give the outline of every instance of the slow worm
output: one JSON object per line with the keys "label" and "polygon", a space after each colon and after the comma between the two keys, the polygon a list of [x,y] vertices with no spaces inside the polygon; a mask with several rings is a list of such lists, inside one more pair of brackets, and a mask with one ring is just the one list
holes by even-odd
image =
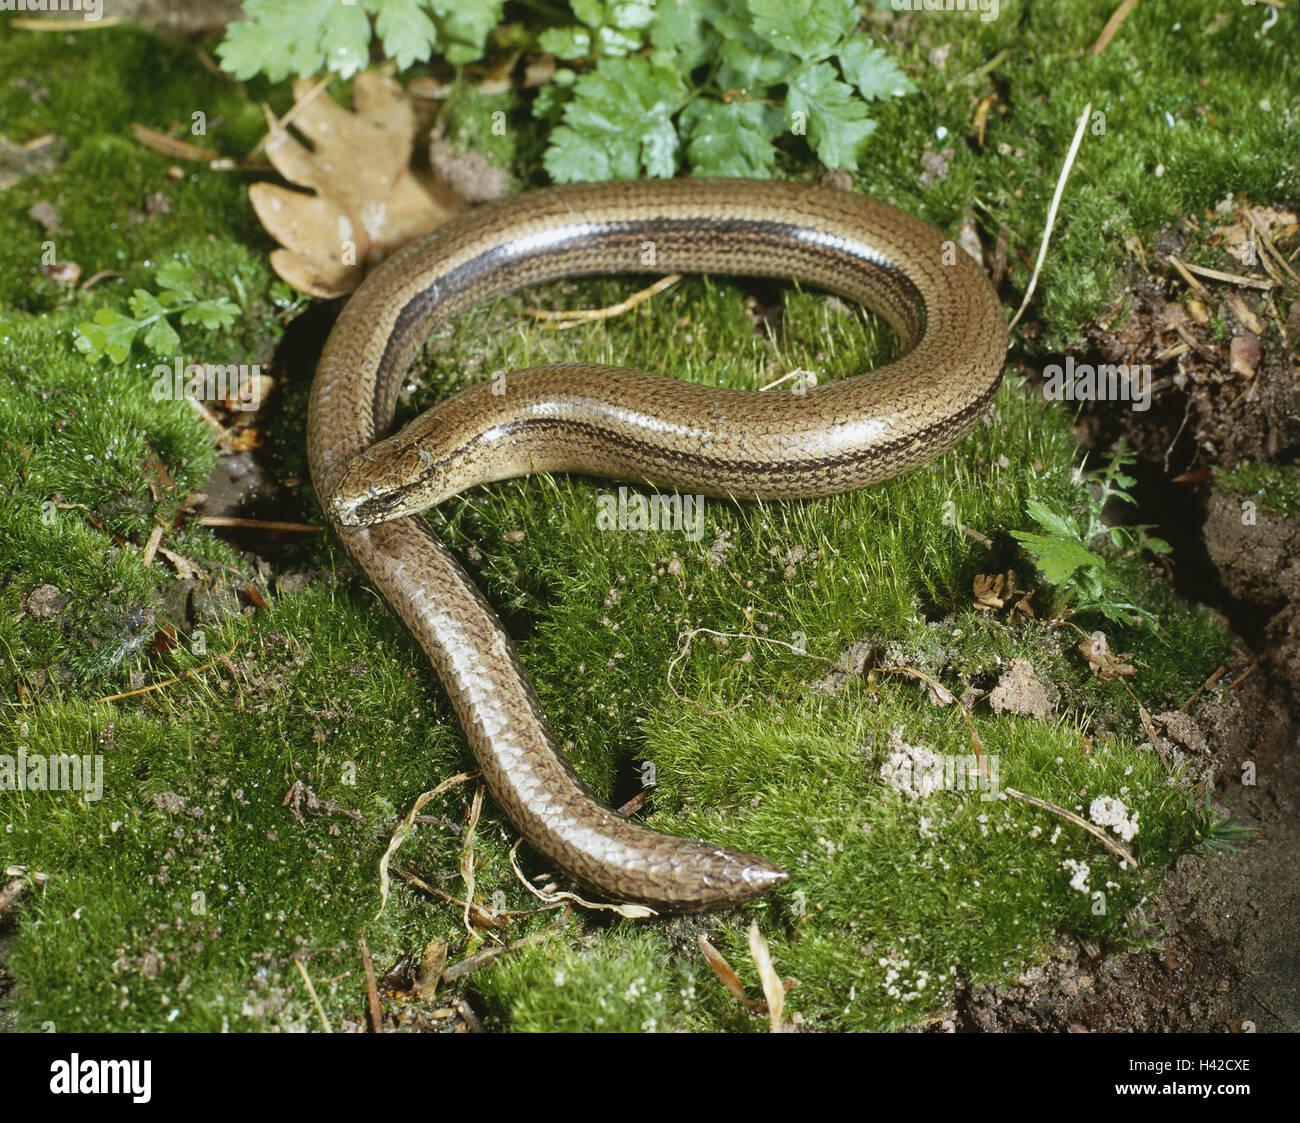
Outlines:
{"label": "slow worm", "polygon": [[[775,182],[683,179],[564,187],[530,192],[469,212],[400,251],[368,277],[342,310],[320,359],[311,393],[308,440],[313,481],[337,535],[425,651],[445,689],[490,791],[515,827],[553,867],[600,894],[669,912],[734,905],[785,880],[787,873],[762,857],[650,831],[603,806],[565,760],[502,623],[463,569],[417,512],[475,485],[537,472],[584,472],[729,498],[800,499],[849,491],[918,466],[952,446],[975,423],[998,387],[1008,339],[998,299],[978,265],[934,228],[896,209],[845,191]],[[432,327],[497,294],[569,276],[649,271],[793,278],[866,305],[884,318],[901,340],[903,356],[880,370],[824,383],[805,393],[740,391],[685,383],[661,374],[585,364],[541,366],[460,391],[389,438],[401,379]]]}

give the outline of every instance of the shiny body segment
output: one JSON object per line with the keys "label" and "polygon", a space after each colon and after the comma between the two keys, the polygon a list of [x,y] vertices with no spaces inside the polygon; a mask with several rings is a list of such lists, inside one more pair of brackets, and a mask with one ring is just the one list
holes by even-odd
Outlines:
{"label": "shiny body segment", "polygon": [[[841,493],[899,474],[949,449],[973,425],[996,391],[1005,355],[1006,330],[995,292],[976,264],[933,228],[895,209],[848,192],[763,181],[669,180],[555,188],[532,192],[473,211],[399,252],[366,280],[341,313],[319,362],[311,398],[308,439],[313,481],[335,531],[426,652],[455,710],[490,791],[525,839],[557,869],[604,896],[667,911],[689,911],[739,903],[785,880],[785,872],[761,857],[651,831],[602,806],[565,761],[503,626],[471,580],[417,512],[480,483],[544,471],[578,471],[732,498],[798,499]],[[555,364],[509,375],[503,394],[484,383],[459,392],[387,439],[402,377],[431,328],[489,297],[541,282],[582,275],[645,272],[651,256],[654,271],[793,278],[869,306],[894,328],[906,353],[883,369],[823,383],[806,393],[740,391],[684,383],[669,376],[587,364]]]}

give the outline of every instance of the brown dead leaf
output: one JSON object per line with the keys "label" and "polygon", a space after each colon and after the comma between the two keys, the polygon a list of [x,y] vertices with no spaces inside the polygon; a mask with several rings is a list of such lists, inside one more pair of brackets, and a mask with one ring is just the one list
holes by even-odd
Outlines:
{"label": "brown dead leaf", "polygon": [[1004,574],[979,574],[974,578],[973,592],[976,608],[986,611],[996,611],[1004,608],[1016,592],[1016,587],[1014,571],[1009,570]]}
{"label": "brown dead leaf", "polygon": [[1107,639],[1102,631],[1095,631],[1078,645],[1078,649],[1088,661],[1092,671],[1103,679],[1122,677],[1136,674],[1136,668],[1127,662],[1132,658],[1132,653],[1114,653],[1110,651]]}
{"label": "brown dead leaf", "polygon": [[755,1012],[765,1012],[765,1006],[750,998],[746,993],[743,984],[724,956],[712,944],[704,934],[699,934],[698,943],[708,965],[732,996],[744,1007]]}
{"label": "brown dead leaf", "polygon": [[975,606],[978,610],[993,613],[1008,608],[1010,617],[1021,615],[1033,618],[1034,614],[1030,601],[1031,593],[1018,588],[1014,571],[1009,570],[1001,574],[978,574],[973,580],[973,594]]}
{"label": "brown dead leaf", "polygon": [[1057,691],[1040,680],[1032,664],[1022,659],[1013,659],[987,698],[993,711],[1033,716],[1045,721],[1054,716]]}
{"label": "brown dead leaf", "polygon": [[446,940],[440,937],[436,937],[428,943],[421,957],[415,980],[415,993],[419,999],[426,1002],[432,1000],[436,995],[437,988],[448,960],[448,945]]}
{"label": "brown dead leaf", "polygon": [[784,982],[775,970],[768,943],[762,934],[756,920],[751,923],[748,933],[748,945],[766,998],[771,1032],[782,1032],[785,998],[785,987]]}
{"label": "brown dead leaf", "polygon": [[[283,247],[272,252],[269,260],[276,273],[297,290],[327,299],[354,291],[368,271],[400,247],[446,221],[459,207],[454,197],[436,196],[417,179],[409,166],[417,122],[408,97],[391,77],[376,70],[358,74],[353,87],[354,111],[348,112],[324,94],[299,102],[292,123],[312,145],[302,144],[267,110],[270,131],[265,147],[268,159],[289,182],[314,191],[315,195],[263,182],[250,186],[250,198],[261,223]],[[300,81],[294,85],[295,97],[305,98],[312,83]]]}
{"label": "brown dead leaf", "polygon": [[1254,377],[1262,354],[1257,337],[1248,332],[1233,337],[1230,346],[1230,368],[1232,372],[1249,379]]}

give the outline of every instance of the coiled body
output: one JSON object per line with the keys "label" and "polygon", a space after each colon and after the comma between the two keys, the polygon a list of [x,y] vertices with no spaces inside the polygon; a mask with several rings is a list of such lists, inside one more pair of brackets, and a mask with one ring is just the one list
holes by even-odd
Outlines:
{"label": "coiled body", "polygon": [[[933,228],[896,210],[847,192],[763,181],[671,180],[557,188],[523,194],[463,216],[395,255],[366,280],[341,313],[318,365],[308,418],[312,480],[340,538],[424,649],[446,690],[491,793],[528,842],[558,869],[603,895],[672,912],[702,909],[746,900],[784,880],[785,872],[760,857],[649,831],[601,805],[564,760],[504,628],[468,576],[416,511],[476,484],[541,471],[579,471],[742,499],[816,497],[854,489],[922,464],[957,442],[995,394],[1005,356],[1006,330],[996,295],[977,265]],[[646,272],[649,258],[655,271],[794,278],[861,302],[883,316],[899,336],[906,353],[882,370],[825,383],[804,394],[737,391],[686,384],[665,375],[582,364],[541,367],[508,376],[503,393],[487,384],[464,390],[376,446],[391,425],[401,378],[432,326],[491,296],[540,282],[585,274]]]}

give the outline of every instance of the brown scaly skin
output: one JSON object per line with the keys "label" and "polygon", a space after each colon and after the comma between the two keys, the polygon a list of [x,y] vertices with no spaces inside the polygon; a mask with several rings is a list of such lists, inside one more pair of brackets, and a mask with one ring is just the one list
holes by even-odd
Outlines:
{"label": "brown scaly skin", "polygon": [[[761,857],[650,831],[603,807],[565,761],[501,623],[462,568],[416,512],[476,484],[542,471],[578,471],[737,498],[802,498],[848,491],[917,467],[958,442],[993,397],[1000,380],[1007,336],[997,297],[979,267],[935,229],[895,209],[848,192],[764,181],[674,180],[575,186],[531,192],[475,210],[402,250],[369,277],[345,307],[325,347],[312,388],[308,439],[313,479],[338,535],[427,653],[454,707],[490,791],[526,840],[556,868],[609,898],[671,912],[738,904],[785,880],[786,873]],[[431,328],[486,298],[539,282],[580,275],[648,271],[779,277],[817,285],[878,311],[898,333],[907,353],[883,369],[819,386],[805,394],[744,392],[687,384],[662,375],[580,364],[536,368],[509,376],[504,395],[478,385],[459,393],[376,446],[391,426],[400,379]]]}

